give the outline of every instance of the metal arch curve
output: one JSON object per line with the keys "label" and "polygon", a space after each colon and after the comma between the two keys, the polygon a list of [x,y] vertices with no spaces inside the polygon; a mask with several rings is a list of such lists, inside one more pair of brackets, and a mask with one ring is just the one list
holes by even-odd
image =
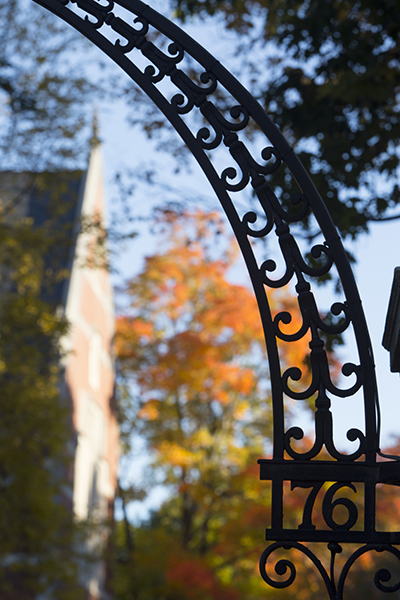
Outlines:
{"label": "metal arch curve", "polygon": [[[295,460],[315,458],[324,447],[335,461],[353,461],[362,456],[366,462],[375,463],[379,444],[377,425],[378,399],[371,342],[354,277],[339,236],[322,199],[293,150],[256,100],[213,56],[173,23],[139,0],[50,0],[35,0],[40,4],[63,19],[99,47],[132,78],[164,114],[189,148],[201,167],[220,201],[234,231],[248,268],[261,314],[270,365],[274,432],[274,460],[283,460],[285,451]],[[365,434],[352,428],[347,433],[351,441],[359,440],[359,450],[350,455],[340,454],[333,445],[329,394],[344,398],[356,393],[362,387],[364,396]],[[338,389],[331,381],[327,356],[319,332],[340,332],[352,323],[361,364],[343,366],[343,375],[356,375],[356,383],[347,390]],[[295,427],[284,432],[284,394],[295,399],[305,399],[317,395],[315,446],[305,455],[298,454],[291,448],[290,439],[301,439],[302,431]],[[333,304],[332,313],[345,315],[339,327],[329,325],[320,317],[308,279],[328,272],[332,265],[336,266],[345,294],[345,302]],[[298,381],[301,377],[301,371],[294,366],[281,373],[277,340],[292,341],[311,333],[312,382],[308,389],[301,392],[291,389],[290,380]],[[284,334],[279,325],[290,323],[290,314],[282,313],[273,320],[265,287],[282,287],[294,278],[298,281],[296,287],[303,324],[296,334]],[[289,228],[290,224],[306,214],[309,207],[312,211],[325,239],[311,250],[314,258],[325,257],[318,269],[307,264]],[[249,237],[265,237],[274,228],[279,240],[286,271],[282,279],[273,279],[268,275],[277,268],[272,259],[258,265]],[[286,165],[300,190],[292,199],[293,204],[303,203],[303,209],[294,216],[286,212],[269,184],[274,172]],[[253,187],[268,223],[258,231],[250,227],[258,218],[251,211],[240,217],[231,196],[247,186]],[[259,163],[238,136],[244,131],[251,118],[269,141],[262,153],[264,164]],[[222,86],[238,104],[233,106],[227,118],[210,99],[218,86]],[[208,155],[213,149],[225,147],[237,165],[225,168],[219,175]],[[198,81],[194,81],[179,65],[187,53],[202,70]],[[152,27],[170,41],[165,51],[146,36]],[[168,99],[157,84],[166,78],[177,93]],[[183,118],[190,112],[202,119],[195,131]],[[148,65],[142,69],[135,63],[136,57],[145,58]],[[133,15],[133,19],[124,20],[127,11]]]}

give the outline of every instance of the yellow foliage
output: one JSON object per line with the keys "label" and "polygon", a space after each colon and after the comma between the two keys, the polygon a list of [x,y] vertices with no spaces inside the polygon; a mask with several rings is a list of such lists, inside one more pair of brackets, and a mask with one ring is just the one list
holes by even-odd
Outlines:
{"label": "yellow foliage", "polygon": [[192,465],[194,461],[194,457],[193,453],[186,449],[181,445],[174,442],[162,441],[159,445],[159,453],[163,458],[163,460],[167,461],[170,465],[175,466],[187,467]]}
{"label": "yellow foliage", "polygon": [[[130,306],[126,316],[120,317],[117,324],[117,348],[121,375],[133,379],[141,400],[131,422],[145,439],[153,457],[152,468],[174,492],[172,500],[160,511],[161,519],[180,535],[185,558],[202,555],[221,585],[229,586],[235,580],[244,580],[242,597],[247,597],[249,577],[256,592],[254,599],[263,585],[254,569],[263,545],[261,530],[268,524],[269,489],[267,483],[258,481],[257,458],[265,454],[265,443],[271,435],[271,403],[265,345],[257,304],[253,293],[247,286],[230,282],[228,275],[237,254],[233,240],[224,236],[225,243],[215,251],[209,249],[217,238],[215,228],[223,229],[216,215],[195,211],[178,216],[168,212],[161,217],[167,241],[161,241],[162,251],[147,258],[143,271],[127,284]],[[290,311],[294,315],[293,322],[284,329],[291,332],[301,326],[292,295],[273,291],[270,297],[272,312]],[[289,366],[301,364],[309,349],[304,341],[282,345],[282,363]],[[167,569],[166,573],[188,583],[185,569]],[[172,588],[183,599],[190,598],[190,590],[177,585]],[[216,586],[216,596],[212,596],[210,589],[198,598],[223,598],[223,590]]]}

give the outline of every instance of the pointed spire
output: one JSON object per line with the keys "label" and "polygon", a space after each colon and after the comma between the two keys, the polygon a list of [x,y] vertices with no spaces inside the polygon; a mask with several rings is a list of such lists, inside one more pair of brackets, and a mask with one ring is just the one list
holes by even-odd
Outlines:
{"label": "pointed spire", "polygon": [[101,144],[101,141],[99,137],[98,114],[97,109],[94,110],[92,125],[92,135],[89,141],[90,147],[93,149],[97,147]]}

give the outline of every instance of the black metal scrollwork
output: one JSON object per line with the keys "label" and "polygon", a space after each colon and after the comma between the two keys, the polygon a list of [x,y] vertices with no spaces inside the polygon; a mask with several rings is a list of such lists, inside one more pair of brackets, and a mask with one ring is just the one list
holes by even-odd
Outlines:
{"label": "black metal scrollwork", "polygon": [[124,22],[121,18],[117,17],[112,13],[109,13],[105,18],[105,23],[111,27],[115,32],[122,36],[126,40],[126,44],[122,44],[120,39],[117,39],[115,43],[116,47],[123,53],[129,53],[136,47],[138,47],[146,41],[144,36],[148,33],[149,27],[147,22],[139,17],[136,17],[133,21],[134,24],[140,24],[141,28],[137,30],[130,25]]}
{"label": "black metal scrollwork", "polygon": [[[279,325],[291,323],[289,313],[281,313],[274,318],[276,338],[286,342],[298,340],[312,331],[312,343],[319,339],[318,330],[330,334],[339,334],[346,330],[352,321],[347,303],[335,303],[331,310],[332,315],[344,314],[340,325],[330,325],[321,318],[309,283],[305,281],[304,276],[315,278],[327,274],[335,261],[335,254],[328,243],[314,245],[310,254],[320,265],[309,265],[304,259],[301,251],[289,227],[305,218],[312,208],[309,195],[304,188],[291,196],[289,204],[302,207],[298,212],[291,213],[284,208],[266,177],[274,174],[287,159],[288,149],[286,144],[278,143],[269,144],[261,152],[262,163],[254,158],[247,145],[238,136],[249,124],[250,119],[257,120],[254,110],[250,110],[248,100],[232,105],[229,111],[230,120],[225,117],[210,98],[221,83],[227,89],[231,88],[216,73],[215,68],[207,68],[200,73],[200,85],[194,82],[190,74],[178,67],[187,52],[196,58],[196,52],[175,35],[158,28],[165,35],[170,38],[167,55],[148,39],[153,11],[141,2],[120,1],[123,7],[136,14],[131,25],[115,13],[118,3],[110,0],[103,4],[95,0],[70,0],[88,14],[83,19],[85,26],[99,31],[89,36],[103,35],[104,26],[109,27],[120,36],[113,44],[112,57],[119,63],[125,55],[133,63],[132,51],[136,49],[151,63],[144,68],[142,74],[160,94],[157,84],[167,77],[178,90],[163,108],[164,113],[176,124],[176,117],[197,109],[208,125],[202,126],[189,138],[185,127],[181,124],[185,134],[184,138],[197,158],[200,149],[210,151],[225,145],[237,166],[228,166],[220,173],[219,180],[226,192],[239,192],[251,183],[266,219],[266,224],[259,230],[250,226],[258,220],[258,214],[250,210],[239,220],[230,218],[241,246],[246,245],[245,256],[259,300],[264,287],[279,288],[289,284],[296,275],[299,298],[299,308],[303,321],[297,333],[286,334]],[[362,383],[358,367],[352,368],[358,380],[348,391],[339,390],[326,374],[328,361],[324,350],[320,347],[317,352],[311,347],[312,384],[300,393],[289,386],[288,380],[299,381],[300,371],[295,367],[289,367],[282,375],[282,383],[274,386],[283,390],[288,396],[298,400],[309,398],[321,387],[337,396],[349,396],[361,387]],[[275,228],[285,266],[284,275],[275,280],[271,276],[277,269],[275,259],[269,258],[254,270],[251,246],[246,241],[247,236],[258,238],[267,236]],[[233,208],[232,203],[217,184],[209,178],[229,214]],[[42,4],[54,6],[57,0],[47,0]],[[268,317],[260,306],[263,322]],[[135,70],[131,75],[141,85]],[[267,129],[277,137],[269,122]],[[332,445],[330,440],[325,440],[325,447]],[[70,4],[65,0],[61,0],[64,6]],[[274,404],[283,400],[274,398]],[[273,379],[277,375],[273,369]],[[266,331],[270,327],[265,323]],[[177,128],[182,135],[181,127]]]}
{"label": "black metal scrollwork", "polygon": [[[103,5],[93,0],[72,0],[70,1],[74,3],[83,11],[89,13],[89,15],[85,15],[84,19],[86,23],[93,27],[97,29],[101,27],[104,24],[106,16],[109,11],[113,10],[114,6],[114,2],[111,0],[107,1],[106,5]],[[70,0],[62,0],[58,0],[62,5],[67,6]],[[91,20],[90,16],[95,18],[95,21]]]}
{"label": "black metal scrollwork", "polygon": [[[279,559],[274,568],[276,575],[284,577],[288,572],[289,576],[284,580],[275,580],[267,573],[267,564],[272,554],[278,550],[295,550],[300,552],[313,563],[319,573],[331,600],[343,600],[344,585],[351,568],[360,557],[373,551],[378,553],[387,552],[391,554],[400,562],[400,553],[398,549],[390,545],[368,544],[352,553],[341,570],[336,588],[335,573],[335,557],[342,552],[342,548],[339,544],[333,543],[328,544],[328,548],[331,553],[331,566],[329,575],[320,561],[310,549],[299,543],[282,543],[278,542],[270,545],[263,553],[260,560],[260,572],[263,579],[272,587],[279,589],[283,589],[293,584],[296,578],[297,572],[292,560],[286,559]],[[384,585],[391,580],[392,575],[388,569],[378,569],[373,578],[373,582],[378,590],[385,593],[392,593],[400,590],[400,581],[389,585]]]}
{"label": "black metal scrollwork", "polygon": [[[260,459],[261,479],[272,480],[272,525],[266,537],[277,541],[262,554],[261,574],[272,587],[285,588],[295,581],[297,571],[290,560],[280,560],[275,567],[275,574],[288,577],[278,583],[268,576],[264,565],[275,548],[294,549],[303,553],[319,571],[331,599],[342,598],[345,578],[354,561],[369,549],[386,550],[399,558],[399,553],[389,544],[400,543],[400,534],[396,532],[377,532],[375,528],[375,487],[378,482],[400,482],[400,463],[378,464],[379,434],[377,425],[378,401],[372,349],[358,292],[346,254],[325,205],[308,175],[280,131],[276,128],[258,103],[216,59],[176,26],[139,0],[36,0],[43,6],[63,18],[111,57],[141,88],[165,115],[197,160],[220,201],[232,226],[245,259],[259,305],[270,365],[274,434],[272,459]],[[364,396],[364,431],[354,428],[348,429],[347,438],[359,446],[352,453],[338,451],[333,440],[332,401],[348,400],[358,392]],[[332,380],[324,336],[339,334],[353,330],[358,358],[342,366],[342,376],[354,378],[347,390]],[[305,438],[302,429],[295,426],[285,427],[285,402],[287,398],[314,403],[315,434],[311,449],[294,449],[291,442]],[[311,487],[299,530],[289,530],[283,528],[283,481],[292,481],[292,486]],[[342,284],[344,299],[331,305],[330,315],[323,315],[318,309],[311,284],[320,277],[327,277],[334,268]],[[287,310],[272,318],[267,288],[278,289],[292,284],[296,290],[301,325],[294,332],[287,329],[294,319]],[[309,342],[309,376],[305,377],[298,365],[281,364],[278,346],[303,339]],[[296,240],[297,225],[312,214],[320,229],[322,241],[304,253],[304,243]],[[357,506],[348,498],[333,498],[343,486],[355,491],[354,481],[364,484],[364,525],[360,532],[353,527],[358,519]],[[340,552],[339,540],[367,544],[352,555],[343,570],[336,590],[333,574],[335,556]],[[277,256],[268,254],[258,261],[252,243],[273,233],[277,236],[283,275],[278,275]],[[328,541],[331,554],[331,575],[311,551],[300,542]],[[316,496],[326,482],[335,482],[325,494],[322,506],[323,519],[330,530],[322,531],[312,523],[312,513]],[[248,189],[259,203],[257,209],[241,211],[235,204],[236,194]],[[255,154],[245,135],[248,126],[259,129],[264,138],[260,159]],[[390,574],[381,568],[375,576],[375,586],[383,591],[397,591],[399,585],[386,585]],[[288,176],[299,191],[287,198],[281,184]],[[338,504],[348,511],[347,521],[336,524],[334,513]],[[225,163],[220,169],[212,160],[217,148],[219,160],[224,156]],[[189,57],[195,68],[188,68],[185,57]],[[159,83],[168,80],[168,93]],[[125,19],[127,10],[133,17]],[[224,97],[223,109],[218,101]]]}
{"label": "black metal scrollwork", "polygon": [[[183,93],[176,94],[171,98],[171,103],[179,114],[187,114],[196,106],[204,106],[208,95],[214,93],[217,87],[217,81],[213,73],[205,72],[201,73],[200,80],[204,87],[199,86],[192,81],[183,71],[177,70],[171,77],[173,82]],[[197,134],[197,139],[206,139],[209,135],[209,131],[205,129],[200,129]]]}
{"label": "black metal scrollwork", "polygon": [[287,543],[283,543],[277,542],[266,548],[261,556],[259,565],[261,575],[265,582],[272,587],[278,589],[283,589],[288,587],[294,583],[297,573],[296,569],[292,561],[287,559],[282,559],[277,562],[274,569],[276,574],[284,577],[289,570],[289,575],[285,580],[277,581],[270,576],[267,572],[267,564],[270,557],[273,553],[280,549],[288,550],[293,549],[297,550],[304,554],[314,565],[324,581],[330,599],[336,600],[335,590],[327,572],[320,561],[310,549],[303,545],[297,542]]}

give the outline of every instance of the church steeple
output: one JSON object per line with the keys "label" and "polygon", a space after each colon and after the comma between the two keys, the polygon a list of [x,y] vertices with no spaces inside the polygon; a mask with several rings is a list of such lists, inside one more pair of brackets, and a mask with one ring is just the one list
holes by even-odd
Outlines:
{"label": "church steeple", "polygon": [[93,115],[92,128],[92,134],[89,143],[92,150],[101,145],[101,138],[100,140],[98,133],[99,135],[98,116],[97,110],[96,108]]}

